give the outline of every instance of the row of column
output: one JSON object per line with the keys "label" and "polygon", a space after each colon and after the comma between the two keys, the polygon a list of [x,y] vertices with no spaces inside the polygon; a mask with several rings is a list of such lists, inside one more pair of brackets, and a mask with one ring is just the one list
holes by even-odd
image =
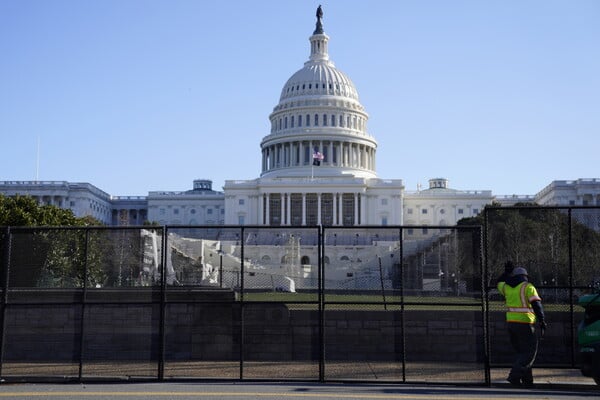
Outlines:
{"label": "row of column", "polygon": [[113,209],[112,214],[112,224],[118,226],[142,225],[147,219],[147,209]]}
{"label": "row of column", "polygon": [[[306,226],[309,215],[316,215],[316,221],[311,221],[310,225],[315,225],[330,224],[333,226],[356,226],[366,224],[366,203],[360,193],[272,193],[263,195],[259,209],[259,220],[264,225],[271,225],[284,226],[299,225]],[[332,200],[331,210],[332,216],[331,221],[324,216],[323,198],[326,196]],[[316,210],[307,208],[307,195],[316,195]],[[292,196],[301,196],[301,210],[295,209],[292,200]],[[300,210],[302,219],[299,221],[293,221],[292,215],[297,215]],[[271,203],[279,205],[277,209],[271,209]],[[345,200],[351,209],[345,209],[344,202]]]}
{"label": "row of column", "polygon": [[52,205],[61,208],[65,207],[68,204],[66,204],[68,197],[64,196],[60,196],[44,195],[37,196],[33,195],[32,198],[35,199],[38,204],[45,205]]}
{"label": "row of column", "polygon": [[262,171],[264,172],[272,169],[290,167],[305,165],[311,165],[313,160],[313,152],[318,151],[325,156],[322,165],[344,167],[361,168],[371,170],[375,170],[375,149],[367,145],[349,142],[319,141],[300,141],[275,144],[262,149]]}

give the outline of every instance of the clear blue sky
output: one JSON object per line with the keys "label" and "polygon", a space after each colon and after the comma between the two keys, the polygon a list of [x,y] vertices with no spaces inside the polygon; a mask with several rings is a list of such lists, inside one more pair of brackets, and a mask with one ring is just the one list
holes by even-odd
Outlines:
{"label": "clear blue sky", "polygon": [[436,176],[448,178],[452,188],[464,190],[492,190],[495,195],[534,194],[555,179],[600,178],[600,1],[596,0],[393,0],[387,1],[343,0],[204,1],[196,0],[1,0],[0,5],[0,180],[61,180],[92,183],[112,195],[144,195],[153,190],[189,190],[195,178],[208,178],[219,191],[227,179],[254,179],[260,175],[260,140],[270,132],[268,116],[277,103],[283,83],[309,59],[309,37],[314,29],[316,6],[323,4],[325,32],[330,36],[329,53],[336,66],[352,79],[370,116],[368,130],[378,140],[377,173],[383,179],[403,179],[408,191]]}

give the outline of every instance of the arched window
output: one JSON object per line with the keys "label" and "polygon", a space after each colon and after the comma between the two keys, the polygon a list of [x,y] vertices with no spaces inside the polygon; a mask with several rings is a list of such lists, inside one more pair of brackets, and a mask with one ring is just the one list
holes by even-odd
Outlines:
{"label": "arched window", "polygon": [[325,114],[323,114],[323,126],[327,126],[327,115]]}
{"label": "arched window", "polygon": [[310,125],[310,115],[307,114],[306,117],[306,126],[309,127]]}
{"label": "arched window", "polygon": [[294,116],[291,116],[291,122],[290,120],[291,126],[291,128],[294,128]]}
{"label": "arched window", "polygon": [[302,127],[302,115],[299,115],[298,118],[298,127]]}
{"label": "arched window", "polygon": [[331,115],[331,125],[334,126],[335,126],[336,122],[336,120],[335,115]]}
{"label": "arched window", "polygon": [[279,121],[279,125],[278,130],[281,130],[282,128],[282,120],[280,117]]}
{"label": "arched window", "polygon": [[309,265],[310,263],[310,258],[307,256],[302,256],[301,259],[301,264],[304,265]]}
{"label": "arched window", "polygon": [[288,125],[288,119],[286,116],[284,119],[284,129],[287,129]]}
{"label": "arched window", "polygon": [[314,126],[318,126],[318,114],[315,114],[314,117]]}
{"label": "arched window", "polygon": [[269,263],[271,260],[270,256],[266,255],[264,255],[261,259],[261,261],[265,263]]}
{"label": "arched window", "polygon": [[340,115],[339,118],[339,126],[341,127],[345,126],[343,124],[343,115]]}

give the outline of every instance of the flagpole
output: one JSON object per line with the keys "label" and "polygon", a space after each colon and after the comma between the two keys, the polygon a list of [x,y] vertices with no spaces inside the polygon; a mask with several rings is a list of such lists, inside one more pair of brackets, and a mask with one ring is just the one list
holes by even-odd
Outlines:
{"label": "flagpole", "polygon": [[38,134],[37,140],[37,144],[36,163],[36,177],[35,179],[37,183],[39,180],[39,168],[40,150],[40,138]]}

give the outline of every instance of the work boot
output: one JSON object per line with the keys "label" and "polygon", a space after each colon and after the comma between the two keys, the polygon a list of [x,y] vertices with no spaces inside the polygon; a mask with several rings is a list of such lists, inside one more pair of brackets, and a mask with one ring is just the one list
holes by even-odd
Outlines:
{"label": "work boot", "polygon": [[508,382],[510,383],[514,386],[521,386],[521,380],[522,379],[510,376],[507,379]]}
{"label": "work boot", "polygon": [[525,387],[529,388],[533,388],[534,386],[533,380],[527,380],[523,379],[522,381],[522,385]]}
{"label": "work boot", "polygon": [[533,387],[533,378],[532,371],[531,369],[527,369],[524,373],[522,378],[521,379],[523,386],[528,387]]}

